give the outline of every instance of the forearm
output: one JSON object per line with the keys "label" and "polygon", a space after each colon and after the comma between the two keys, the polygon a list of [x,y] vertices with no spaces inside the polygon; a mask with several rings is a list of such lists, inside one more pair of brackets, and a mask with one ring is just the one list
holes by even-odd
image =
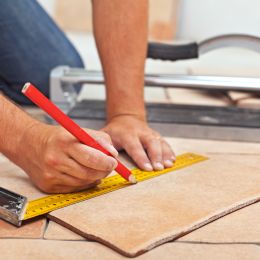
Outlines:
{"label": "forearm", "polygon": [[35,125],[39,123],[24,112],[15,105],[1,94],[0,95],[0,152],[19,165],[20,159],[23,155],[26,156],[22,153],[28,148],[29,143],[26,143],[25,136],[26,131],[31,128]]}
{"label": "forearm", "polygon": [[113,117],[122,114],[132,114],[144,119],[145,117],[144,95],[143,91],[144,79],[144,67],[147,50],[147,35],[148,13],[148,0],[94,0],[93,2],[94,32],[103,68],[107,91],[107,114],[108,120]]}

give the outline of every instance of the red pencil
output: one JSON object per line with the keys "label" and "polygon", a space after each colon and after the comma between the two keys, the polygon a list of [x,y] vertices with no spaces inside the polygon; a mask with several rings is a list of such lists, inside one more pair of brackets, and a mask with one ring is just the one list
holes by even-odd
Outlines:
{"label": "red pencil", "polygon": [[[23,94],[55,120],[75,137],[82,143],[86,145],[96,149],[110,156],[113,156],[105,149],[93,138],[89,135],[78,125],[64,113],[54,104],[46,97],[34,86],[30,83],[26,83],[23,88],[22,91]],[[118,165],[115,170],[124,178],[128,181],[132,183],[136,183],[136,179],[129,169],[124,166],[121,162],[117,160],[118,161]]]}

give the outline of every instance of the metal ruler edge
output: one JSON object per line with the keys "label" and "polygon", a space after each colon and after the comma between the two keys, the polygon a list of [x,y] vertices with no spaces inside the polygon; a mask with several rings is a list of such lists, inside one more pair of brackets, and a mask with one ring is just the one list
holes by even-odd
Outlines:
{"label": "metal ruler edge", "polygon": [[[80,192],[64,194],[58,194],[50,195],[34,200],[28,202],[25,214],[23,220],[29,219],[46,214],[50,212],[73,204],[93,198],[125,187],[133,186],[125,180],[118,174],[103,179],[102,183],[96,187]],[[178,156],[173,167],[169,168],[159,171],[155,171],[149,172],[145,171],[135,168],[131,170],[135,176],[138,182],[140,182],[180,169],[190,166],[196,163],[204,161],[208,159],[207,157],[193,153],[186,153]]]}

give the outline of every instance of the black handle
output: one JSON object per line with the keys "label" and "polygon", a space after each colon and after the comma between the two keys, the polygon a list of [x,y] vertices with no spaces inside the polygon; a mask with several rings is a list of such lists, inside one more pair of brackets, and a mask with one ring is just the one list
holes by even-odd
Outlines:
{"label": "black handle", "polygon": [[182,45],[176,45],[161,43],[150,42],[148,45],[148,49],[147,58],[157,59],[164,60],[175,61],[179,60],[188,59],[198,58],[199,54],[198,52],[198,48],[199,48],[197,43],[193,43]]}

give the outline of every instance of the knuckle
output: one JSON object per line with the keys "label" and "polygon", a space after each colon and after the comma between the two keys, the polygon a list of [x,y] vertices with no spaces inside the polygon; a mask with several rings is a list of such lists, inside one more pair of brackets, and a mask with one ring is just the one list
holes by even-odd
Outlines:
{"label": "knuckle", "polygon": [[59,160],[57,156],[56,155],[52,153],[49,153],[45,155],[44,160],[45,164],[49,166],[54,167],[58,165],[59,164]]}
{"label": "knuckle", "polygon": [[128,144],[127,142],[125,148],[131,152],[134,152],[139,150],[137,145],[135,143],[129,142]]}
{"label": "knuckle", "polygon": [[43,182],[44,180],[43,184],[45,184],[49,186],[52,186],[55,179],[55,176],[49,172],[47,171],[43,173],[42,178],[43,176]]}
{"label": "knuckle", "polygon": [[52,184],[44,182],[41,183],[37,185],[41,191],[45,192],[46,193],[52,193],[54,190],[54,186]]}
{"label": "knuckle", "polygon": [[88,158],[87,161],[92,165],[99,165],[103,162],[102,161],[100,158],[100,156],[96,155],[97,156],[94,155],[90,156],[92,155],[88,154]]}
{"label": "knuckle", "polygon": [[57,136],[57,139],[58,143],[62,145],[63,144],[68,142],[71,138],[69,135],[64,132],[60,132]]}

